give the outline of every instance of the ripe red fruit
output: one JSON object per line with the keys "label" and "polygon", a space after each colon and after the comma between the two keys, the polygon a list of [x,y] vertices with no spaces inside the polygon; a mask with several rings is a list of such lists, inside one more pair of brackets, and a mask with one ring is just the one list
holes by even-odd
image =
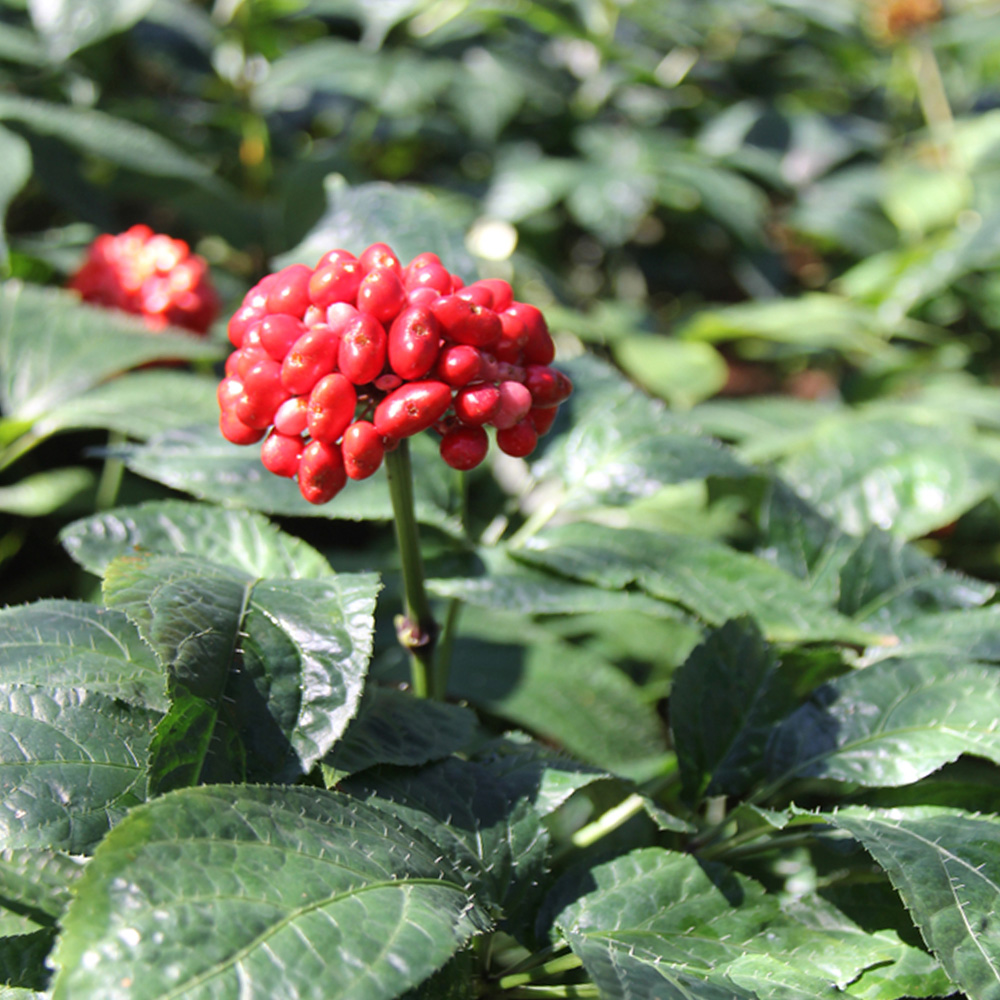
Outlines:
{"label": "ripe red fruit", "polygon": [[371,382],[381,374],[386,363],[387,345],[387,336],[384,328],[378,320],[366,313],[360,313],[348,322],[341,336],[338,354],[338,368],[354,384],[361,385]]}
{"label": "ripe red fruit", "polygon": [[235,407],[236,416],[246,425],[264,430],[272,423],[277,409],[290,395],[281,382],[281,366],[270,357],[258,361],[247,369],[242,378],[244,389],[243,395],[237,400]]}
{"label": "ripe red fruit", "polygon": [[353,422],[344,432],[342,448],[345,470],[348,477],[354,480],[362,480],[374,474],[382,463],[385,450],[382,437],[371,422],[363,420]]}
{"label": "ripe red fruit", "polygon": [[315,384],[325,375],[333,372],[337,364],[340,339],[329,327],[319,325],[308,329],[292,346],[281,365],[281,380],[286,389],[297,395],[304,395],[310,392]]}
{"label": "ripe red fruit", "polygon": [[313,271],[304,264],[293,264],[276,273],[274,282],[268,291],[267,300],[267,312],[288,314],[297,317],[301,317],[310,303],[309,294],[309,282]]}
{"label": "ripe red fruit", "polygon": [[558,407],[538,408],[534,407],[528,412],[528,417],[537,432],[538,436],[542,436],[548,433],[558,414]]}
{"label": "ripe red fruit", "polygon": [[523,323],[524,336],[521,342],[525,362],[531,364],[549,365],[555,356],[555,348],[543,314],[535,307],[526,303],[513,303],[507,310],[507,314],[515,316]]}
{"label": "ripe red fruit", "polygon": [[438,354],[440,339],[440,327],[432,312],[425,307],[412,306],[403,310],[392,323],[388,336],[388,359],[390,367],[402,380],[422,379],[433,367]]}
{"label": "ripe red fruit", "polygon": [[333,444],[338,440],[353,420],[357,402],[357,394],[353,384],[342,373],[333,373],[320,379],[309,396],[307,416],[307,428],[311,438]]}
{"label": "ripe red fruit", "polygon": [[572,383],[564,373],[544,365],[528,365],[526,369],[525,384],[531,394],[534,407],[550,407],[557,406],[572,394]]}
{"label": "ripe red fruit", "polygon": [[250,427],[239,420],[233,409],[224,409],[220,416],[219,426],[223,437],[232,443],[239,445],[247,445],[255,443],[264,436],[264,430]]}
{"label": "ripe red fruit", "polygon": [[243,392],[243,385],[239,378],[235,376],[228,376],[221,380],[217,389],[217,398],[221,410],[233,409],[237,401]]}
{"label": "ripe red fruit", "polygon": [[367,247],[358,258],[366,275],[377,268],[383,268],[395,272],[397,276],[402,277],[402,266],[394,251],[385,243],[377,242]]}
{"label": "ripe red fruit", "polygon": [[291,315],[279,313],[274,313],[266,316],[260,323],[258,334],[261,346],[265,349],[270,356],[278,362],[282,362],[295,342],[305,333],[307,328],[304,323]]}
{"label": "ripe red fruit", "polygon": [[488,436],[482,427],[457,427],[446,432],[440,443],[440,453],[443,460],[451,467],[463,471],[467,471],[479,465],[486,456],[489,446]]}
{"label": "ripe red fruit", "polygon": [[377,267],[367,273],[359,285],[356,298],[357,308],[362,312],[368,314],[383,323],[391,321],[403,307],[407,300],[404,288],[397,272],[385,267]]}
{"label": "ripe red fruit", "polygon": [[233,314],[227,325],[227,335],[234,347],[240,348],[243,342],[245,331],[250,324],[262,318],[264,314],[260,309],[249,305],[243,305]]}
{"label": "ripe red fruit", "polygon": [[478,383],[461,389],[455,394],[454,401],[455,414],[463,424],[477,426],[490,422],[498,414],[501,404],[501,395],[496,386],[486,383]]}
{"label": "ripe red fruit", "polygon": [[489,290],[492,295],[492,308],[499,313],[507,309],[513,301],[513,294],[510,284],[502,279],[489,278],[479,280],[475,284]]}
{"label": "ripe red fruit", "polygon": [[341,260],[348,261],[353,261],[357,259],[353,253],[344,249],[338,248],[325,252],[316,265],[316,271],[335,261]]}
{"label": "ripe red fruit", "polygon": [[451,275],[441,264],[429,262],[415,268],[411,263],[404,273],[403,282],[405,290],[409,293],[419,288],[431,288],[440,295],[451,294]]}
{"label": "ripe red fruit", "polygon": [[304,449],[304,442],[299,435],[292,436],[273,431],[264,442],[261,449],[261,460],[264,467],[274,474],[283,477],[292,478],[297,474],[301,455]]}
{"label": "ripe red fruit", "polygon": [[457,295],[450,295],[438,299],[430,308],[438,320],[447,339],[457,343],[467,344],[478,347],[488,347],[495,343],[502,332],[499,318],[493,311]]}
{"label": "ripe red fruit", "polygon": [[234,374],[241,378],[245,377],[246,373],[253,365],[262,360],[272,360],[263,347],[258,344],[243,347],[230,356],[233,360],[232,369],[228,374]]}
{"label": "ripe red fruit", "polygon": [[354,302],[364,274],[361,263],[355,260],[337,259],[313,272],[308,282],[308,292],[311,303],[324,310],[334,303],[347,302]]}
{"label": "ripe red fruit", "polygon": [[530,392],[523,384],[510,380],[500,382],[497,388],[500,400],[499,407],[489,422],[499,430],[510,428],[525,418],[532,407],[532,398]]}
{"label": "ripe red fruit", "polygon": [[431,380],[406,383],[395,390],[377,406],[374,416],[374,425],[381,436],[389,438],[400,439],[409,437],[432,426],[444,415],[451,403],[451,389],[445,383]]}
{"label": "ripe red fruit", "polygon": [[476,348],[463,344],[445,346],[438,354],[434,370],[436,377],[454,387],[459,388],[475,381],[485,378],[483,354]]}
{"label": "ripe red fruit", "polygon": [[275,430],[282,434],[291,436],[300,435],[307,429],[308,421],[308,397],[296,395],[282,403],[275,414],[274,421]]}
{"label": "ripe red fruit", "polygon": [[341,449],[337,445],[331,446],[319,441],[312,441],[303,451],[298,467],[297,476],[300,492],[307,501],[313,504],[320,504],[328,502],[342,490],[347,480]]}
{"label": "ripe red fruit", "polygon": [[538,435],[531,421],[527,418],[509,428],[497,431],[496,438],[498,447],[505,453],[514,457],[524,457],[532,453],[537,445]]}

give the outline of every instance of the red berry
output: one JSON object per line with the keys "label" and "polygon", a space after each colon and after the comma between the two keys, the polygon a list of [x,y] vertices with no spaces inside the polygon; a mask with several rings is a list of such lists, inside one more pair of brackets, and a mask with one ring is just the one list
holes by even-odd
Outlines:
{"label": "red berry", "polygon": [[310,300],[315,306],[325,309],[335,303],[348,302],[353,303],[364,274],[360,262],[353,260],[338,259],[317,269],[310,278],[308,288]]}
{"label": "red berry", "polygon": [[261,449],[261,460],[264,467],[274,474],[283,477],[292,478],[297,474],[300,460],[305,444],[299,435],[292,436],[273,431],[264,442]]}
{"label": "red berry", "polygon": [[271,358],[265,358],[253,364],[242,377],[244,392],[235,404],[235,413],[240,420],[249,426],[265,430],[273,421],[277,409],[290,395],[281,383],[281,366]]}
{"label": "red berry", "polygon": [[377,406],[374,417],[374,425],[381,436],[388,438],[401,439],[411,436],[432,426],[444,415],[451,403],[451,389],[443,382],[428,380],[406,383],[394,391]]}
{"label": "red berry", "polygon": [[488,289],[491,293],[493,301],[491,306],[496,312],[500,313],[511,305],[513,298],[511,286],[506,280],[494,278],[479,279],[475,284]]}
{"label": "red berry", "polygon": [[385,267],[377,267],[366,274],[357,291],[357,308],[362,312],[370,315],[382,323],[390,322],[406,304],[406,293],[397,272]]}
{"label": "red berry", "polygon": [[543,314],[535,307],[529,304],[517,302],[510,306],[506,313],[516,315],[523,324],[525,333],[522,346],[525,363],[547,365],[555,359],[555,347]]}
{"label": "red berry", "polygon": [[495,415],[491,418],[490,423],[499,430],[510,428],[524,419],[532,407],[532,395],[523,384],[510,380],[500,382],[497,388],[500,399],[500,404]]}
{"label": "red berry", "polygon": [[423,252],[412,259],[406,267],[405,272],[409,272],[429,265],[441,265],[440,257],[435,252]]}
{"label": "red berry", "polygon": [[373,384],[378,391],[386,393],[391,392],[403,384],[403,379],[394,373],[385,373],[374,380]]}
{"label": "red berry", "polygon": [[431,288],[440,295],[451,294],[451,275],[441,264],[427,263],[415,268],[411,265],[404,273],[404,287],[407,292],[411,292],[419,288]]}
{"label": "red berry", "polygon": [[233,315],[230,319],[227,326],[227,332],[230,342],[237,348],[241,347],[246,329],[252,323],[263,317],[262,310],[252,306],[242,305]]}
{"label": "red berry", "polygon": [[501,395],[496,386],[486,383],[479,383],[460,389],[454,396],[454,407],[457,417],[463,424],[476,426],[490,422],[499,411],[501,404]]}
{"label": "red berry", "polygon": [[295,342],[306,332],[307,328],[303,322],[288,314],[275,313],[267,316],[262,320],[259,326],[259,339],[261,344],[270,356],[278,362],[282,362]]}
{"label": "red berry", "polygon": [[377,242],[366,248],[358,258],[366,275],[377,268],[384,268],[392,271],[401,278],[402,268],[399,259],[388,245],[384,243]]}
{"label": "red berry", "polygon": [[362,480],[374,474],[382,463],[385,449],[381,436],[370,421],[360,420],[353,423],[344,431],[342,448],[345,470],[348,477],[355,480]]}
{"label": "red berry", "polygon": [[497,431],[496,438],[498,447],[505,453],[514,457],[524,457],[532,453],[537,445],[538,435],[530,419],[525,419],[511,427]]}
{"label": "red berry", "polygon": [[342,490],[347,480],[341,449],[337,445],[331,446],[319,441],[312,441],[303,451],[299,464],[297,475],[300,492],[307,501],[313,504],[322,504],[328,502]]}
{"label": "red berry", "polygon": [[572,383],[564,373],[544,365],[528,365],[526,369],[525,384],[531,394],[534,407],[550,407],[557,406],[572,394]]}
{"label": "red berry", "polygon": [[280,405],[275,414],[274,421],[275,430],[282,434],[292,436],[300,435],[307,429],[308,419],[308,398],[304,396],[293,396]]}
{"label": "red berry", "polygon": [[352,261],[357,259],[354,254],[347,250],[338,248],[326,252],[320,259],[317,264],[317,270],[337,260]]}
{"label": "red berry", "polygon": [[264,429],[253,428],[243,423],[232,409],[226,409],[221,414],[219,424],[222,435],[226,440],[238,445],[247,445],[255,443],[264,436]]}
{"label": "red berry", "polygon": [[357,394],[353,384],[342,374],[334,373],[320,379],[309,396],[307,423],[308,432],[312,438],[331,444],[335,443],[353,420],[357,402]]}
{"label": "red berry", "polygon": [[393,322],[388,334],[388,359],[391,369],[404,380],[413,380],[421,378],[429,372],[437,359],[440,340],[440,327],[432,312],[422,306],[411,306],[400,313]]}
{"label": "red berry", "polygon": [[407,304],[412,305],[430,306],[434,302],[440,297],[439,293],[431,287],[417,287],[407,292]]}
{"label": "red berry", "polygon": [[340,339],[328,326],[319,325],[308,329],[292,346],[281,365],[281,380],[286,389],[297,395],[304,395],[310,392],[319,379],[335,370],[339,351]]}
{"label": "red berry", "polygon": [[267,297],[267,312],[272,313],[282,313],[300,317],[304,314],[310,302],[309,295],[309,282],[313,272],[310,268],[303,264],[293,264],[276,273],[274,282],[269,289]]}
{"label": "red berry", "polygon": [[474,282],[473,284],[464,286],[461,290],[455,293],[458,297],[473,303],[487,309],[493,309],[493,296],[489,288],[485,287],[478,282]]}
{"label": "red berry", "polygon": [[486,456],[489,446],[488,436],[482,427],[467,427],[454,428],[445,433],[440,443],[440,453],[443,460],[451,467],[463,471],[467,471],[479,465]]}
{"label": "red berry", "polygon": [[471,345],[459,344],[445,347],[438,355],[434,370],[436,377],[454,387],[459,388],[484,377],[484,362],[482,353]]}
{"label": "red berry", "polygon": [[252,366],[262,360],[272,360],[263,347],[258,344],[243,347],[231,355],[233,362],[230,367],[227,362],[227,368],[232,367],[231,374],[235,374],[242,379]]}
{"label": "red berry", "polygon": [[361,385],[374,381],[382,372],[386,362],[387,348],[387,337],[384,327],[372,315],[361,313],[349,321],[341,337],[338,355],[338,365],[341,372],[354,384]]}
{"label": "red berry", "polygon": [[441,297],[431,305],[431,309],[438,320],[446,337],[452,341],[479,347],[490,347],[501,335],[501,322],[493,311],[456,295]]}
{"label": "red berry", "polygon": [[531,422],[539,436],[545,435],[550,429],[558,413],[558,407],[539,408],[533,407],[528,414],[528,418]]}
{"label": "red berry", "polygon": [[228,376],[221,380],[217,389],[217,398],[221,410],[232,410],[235,406],[236,402],[243,392],[243,385],[239,378],[234,376]]}

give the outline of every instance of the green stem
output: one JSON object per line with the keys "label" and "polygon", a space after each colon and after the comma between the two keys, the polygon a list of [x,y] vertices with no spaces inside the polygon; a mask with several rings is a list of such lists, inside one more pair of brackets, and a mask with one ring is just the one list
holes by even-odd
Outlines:
{"label": "green stem", "polygon": [[453,646],[459,618],[463,603],[457,598],[453,598],[449,603],[444,624],[439,637],[434,664],[434,690],[439,693],[439,697],[443,699],[447,691],[448,680]]}
{"label": "green stem", "polygon": [[[96,493],[95,507],[98,512],[109,510],[116,503],[125,468],[124,460],[110,453],[105,459]],[[119,431],[110,431],[108,438],[108,447],[110,452],[127,442],[127,436]]]}
{"label": "green stem", "polygon": [[516,987],[509,992],[504,993],[505,1000],[535,1000],[535,998],[599,998],[601,994],[595,984],[581,984],[579,985],[561,985],[557,986],[535,985]]}
{"label": "green stem", "polygon": [[574,954],[568,954],[547,962],[528,971],[505,975],[499,981],[498,985],[501,990],[510,990],[532,984],[538,980],[546,978],[579,968],[582,964],[581,959]]}
{"label": "green stem", "polygon": [[505,970],[503,976],[509,976],[525,972],[543,965],[562,953],[568,950],[569,945],[562,939],[528,956]]}
{"label": "green stem", "polygon": [[0,452],[0,470],[5,469],[41,442],[45,436],[36,436],[30,430],[16,439],[7,447]]}
{"label": "green stem", "polygon": [[925,37],[918,37],[911,45],[909,52],[911,68],[917,87],[918,100],[933,141],[939,165],[943,169],[949,165],[948,151],[952,141],[954,129],[954,119],[937,60],[929,40]]}
{"label": "green stem", "polygon": [[396,619],[397,638],[410,657],[412,688],[416,696],[441,700],[444,694],[438,687],[439,672],[435,670],[435,649],[438,633],[438,627],[431,610],[424,583],[424,571],[414,506],[413,483],[408,440],[403,439],[394,451],[387,453],[385,462],[399,552],[404,590],[404,614]]}

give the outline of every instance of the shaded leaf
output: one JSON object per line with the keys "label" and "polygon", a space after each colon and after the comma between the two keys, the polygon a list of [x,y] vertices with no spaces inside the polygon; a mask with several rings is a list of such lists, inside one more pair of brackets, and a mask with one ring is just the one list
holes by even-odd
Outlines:
{"label": "shaded leaf", "polygon": [[171,709],[157,730],[151,766],[151,785],[163,789],[205,781],[290,778],[310,769],[330,748],[356,713],[371,651],[374,605],[379,583],[373,575],[346,574],[314,580],[261,580],[239,571],[185,556],[132,556],[112,562],[104,579],[107,604],[125,609],[158,656],[170,677]]}
{"label": "shaded leaf", "polygon": [[91,468],[73,467],[46,471],[27,476],[12,485],[0,487],[0,511],[24,517],[38,517],[52,513],[83,494],[94,486],[96,478]]}
{"label": "shaded leaf", "polygon": [[[158,435],[130,452],[126,463],[132,471],[186,493],[232,507],[247,507],[271,514],[339,518],[350,520],[392,520],[392,507],[384,474],[378,473],[366,480],[353,482],[327,505],[313,505],[304,500],[294,482],[270,474],[260,464],[259,449],[236,446],[223,439],[216,425],[200,427]],[[442,463],[432,442],[421,442],[422,434],[412,442],[411,457],[413,462],[416,515],[419,521],[458,535],[462,530],[458,519],[452,512],[450,470]]]}
{"label": "shaded leaf", "polygon": [[865,644],[878,641],[879,636],[865,631],[807,593],[793,577],[760,558],[740,552],[712,540],[633,529],[618,529],[590,524],[571,524],[542,530],[510,553],[517,559],[573,579],[584,580],[613,592],[634,585],[652,596],[682,605],[710,624],[719,625],[731,618],[748,615],[756,619],[769,640],[808,640],[831,639]]}
{"label": "shaded leaf", "polygon": [[245,511],[237,512],[206,504],[169,500],[151,502],[131,507],[123,507],[74,522],[62,530],[59,540],[78,563],[96,575],[101,575],[114,558],[139,552],[161,555],[189,555],[242,570],[256,577],[317,578],[331,575],[333,571],[325,558],[305,542],[282,531],[261,515]]}
{"label": "shaded leaf", "polygon": [[820,777],[872,786],[895,786],[914,782],[966,752],[1000,763],[1000,672],[992,668],[929,658],[882,661],[833,681],[817,690],[809,701],[790,715],[774,732],[768,750],[768,767],[772,780],[783,781],[793,777]]}
{"label": "shaded leaf", "polygon": [[30,146],[22,137],[4,128],[0,128],[0,162],[4,162],[4,169],[0,176],[0,267],[6,268],[9,256],[4,223],[8,207],[29,179],[32,171],[32,160]]}
{"label": "shaded leaf", "polygon": [[689,801],[699,801],[703,795],[742,795],[764,771],[764,752],[773,724],[780,720],[787,709],[788,693],[781,690],[777,658],[750,619],[730,621],[720,628],[711,632],[674,675],[671,697],[671,726],[682,777],[682,791]]}
{"label": "shaded leaf", "polygon": [[420,765],[465,749],[470,744],[477,727],[475,714],[460,706],[418,699],[409,693],[387,688],[369,686],[364,693],[358,713],[323,761],[324,765],[340,773],[351,774],[379,764],[404,765]]}
{"label": "shaded leaf", "polygon": [[142,707],[164,710],[167,706],[165,675],[148,646],[142,642],[134,626],[122,612],[81,602],[58,600],[43,600],[0,610],[0,671],[6,683],[46,687],[55,682],[61,686],[86,690]]}
{"label": "shaded leaf", "polygon": [[874,810],[848,807],[827,818],[831,823],[855,836],[888,874],[927,943],[956,984],[977,1000],[994,1000],[1000,996],[1000,825],[994,817],[975,817],[951,811],[920,809]]}
{"label": "shaded leaf", "polygon": [[614,358],[628,374],[647,390],[677,406],[686,407],[715,394],[726,384],[727,366],[721,356],[708,344],[679,341],[656,335],[634,334],[615,341],[613,347]]}
{"label": "shaded leaf", "polygon": [[153,4],[153,0],[65,0],[29,0],[28,7],[35,27],[46,39],[52,59],[56,61],[63,60],[72,53],[109,35],[125,30],[141,19]]}
{"label": "shaded leaf", "polygon": [[136,811],[104,841],[87,870],[65,919],[53,961],[56,967],[54,999],[150,1000],[180,989],[193,997],[230,996],[243,991],[262,996],[290,995],[313,999],[391,1000],[441,967],[471,935],[488,927],[488,917],[442,849],[387,810],[319,789],[245,786],[186,789],[161,798]]}
{"label": "shaded leaf", "polygon": [[7,281],[0,288],[0,401],[5,415],[34,421],[117,373],[140,364],[161,359],[215,359],[219,348],[201,338],[172,332],[151,333],[138,318],[114,310],[102,309],[82,304],[74,293],[26,285],[18,281]]}

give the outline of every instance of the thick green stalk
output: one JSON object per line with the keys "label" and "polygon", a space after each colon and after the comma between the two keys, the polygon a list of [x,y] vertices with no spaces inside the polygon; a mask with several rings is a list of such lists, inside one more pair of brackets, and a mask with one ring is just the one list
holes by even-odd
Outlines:
{"label": "thick green stalk", "polygon": [[442,700],[445,693],[440,688],[440,672],[435,672],[434,664],[438,627],[431,610],[424,583],[424,571],[414,506],[413,483],[408,441],[404,439],[395,450],[387,453],[385,460],[404,588],[404,614],[396,618],[397,637],[410,656],[412,687],[416,696]]}

